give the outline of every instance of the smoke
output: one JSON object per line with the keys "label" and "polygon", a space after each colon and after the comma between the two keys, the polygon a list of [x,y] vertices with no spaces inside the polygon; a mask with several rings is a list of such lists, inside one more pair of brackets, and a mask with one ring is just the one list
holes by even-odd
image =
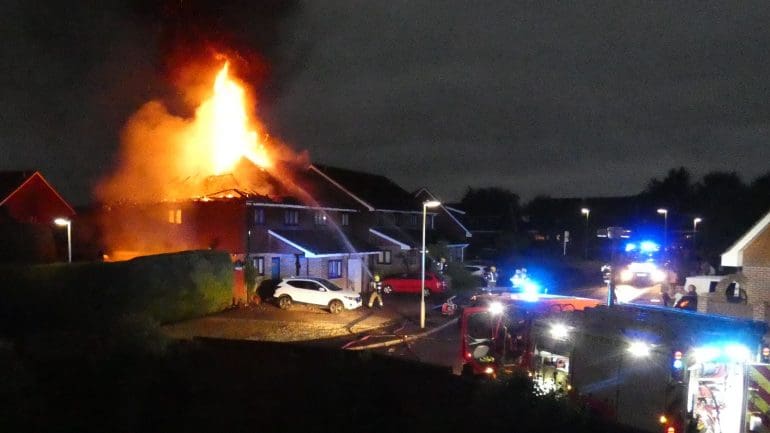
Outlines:
{"label": "smoke", "polygon": [[[176,73],[177,97],[172,101],[153,100],[140,107],[127,121],[122,132],[118,166],[96,186],[96,199],[108,209],[101,223],[104,240],[109,251],[128,250],[132,252],[151,253],[203,247],[187,225],[174,220],[176,213],[187,214],[193,199],[265,196],[273,198],[293,193],[302,198],[295,186],[278,181],[291,178],[292,167],[308,165],[307,153],[297,153],[267,133],[264,125],[255,118],[256,95],[243,83],[238,81],[244,96],[242,103],[223,107],[220,101],[214,102],[214,78],[227,59],[218,54],[206,62],[190,64]],[[214,163],[221,152],[239,152],[232,167],[223,174]],[[264,154],[269,162],[262,168],[245,157],[237,159],[239,155]],[[253,139],[253,147],[232,146],[232,137]],[[235,131],[232,118],[245,118],[244,131]],[[225,129],[215,122],[227,121]]]}

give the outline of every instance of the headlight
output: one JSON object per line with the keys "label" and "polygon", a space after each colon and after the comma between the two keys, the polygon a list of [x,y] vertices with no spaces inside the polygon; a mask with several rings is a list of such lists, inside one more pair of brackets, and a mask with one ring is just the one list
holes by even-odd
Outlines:
{"label": "headlight", "polygon": [[623,282],[627,282],[632,280],[634,276],[634,275],[633,271],[626,269],[621,272],[620,277],[621,281]]}
{"label": "headlight", "polygon": [[484,372],[487,374],[493,374],[494,372],[494,368],[490,367],[487,367]]}
{"label": "headlight", "polygon": [[651,280],[656,283],[659,283],[664,281],[666,277],[666,273],[661,270],[657,269],[651,272]]}

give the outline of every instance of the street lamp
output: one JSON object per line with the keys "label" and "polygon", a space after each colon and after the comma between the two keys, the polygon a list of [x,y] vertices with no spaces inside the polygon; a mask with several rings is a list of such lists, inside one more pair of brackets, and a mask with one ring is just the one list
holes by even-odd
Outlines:
{"label": "street lamp", "polygon": [[693,248],[696,248],[697,225],[702,222],[702,218],[696,216],[693,220],[693,231],[692,240]]}
{"label": "street lamp", "polygon": [[664,251],[668,248],[667,239],[667,222],[668,210],[664,208],[659,208],[658,210],[657,208],[657,213],[663,215],[664,217],[664,241],[663,243],[664,247]]}
{"label": "street lamp", "polygon": [[67,228],[68,255],[68,263],[72,263],[72,256],[71,233],[71,220],[64,218],[56,218],[54,221],[55,224],[59,226],[66,226]]}
{"label": "street lamp", "polygon": [[697,232],[697,225],[703,221],[702,218],[698,217],[697,217],[693,219],[693,231],[694,233]]}
{"label": "street lamp", "polygon": [[434,208],[441,205],[440,201],[432,200],[423,202],[422,238],[422,247],[421,254],[422,252],[421,281],[421,290],[420,295],[421,299],[420,310],[420,326],[422,330],[425,326],[425,273],[426,251],[426,230],[427,208]]}
{"label": "street lamp", "polygon": [[584,257],[587,261],[588,257],[588,252],[589,234],[588,236],[589,230],[589,221],[590,209],[586,208],[581,208],[581,214],[585,216],[585,225],[584,246],[585,248]]}

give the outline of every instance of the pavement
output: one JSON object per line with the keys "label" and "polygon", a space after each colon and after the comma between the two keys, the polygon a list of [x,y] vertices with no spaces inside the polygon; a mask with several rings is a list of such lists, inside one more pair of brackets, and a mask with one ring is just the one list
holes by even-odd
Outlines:
{"label": "pavement", "polygon": [[171,338],[188,339],[198,337],[280,342],[306,342],[314,344],[346,346],[352,348],[395,339],[404,339],[443,325],[452,319],[441,315],[437,307],[444,302],[444,297],[432,296],[426,298],[426,329],[419,328],[420,297],[416,294],[393,294],[385,295],[383,308],[375,307],[371,309],[365,306],[355,310],[347,310],[335,315],[320,307],[294,304],[287,310],[280,310],[272,301],[252,306],[235,308],[217,314],[164,326],[163,332]]}

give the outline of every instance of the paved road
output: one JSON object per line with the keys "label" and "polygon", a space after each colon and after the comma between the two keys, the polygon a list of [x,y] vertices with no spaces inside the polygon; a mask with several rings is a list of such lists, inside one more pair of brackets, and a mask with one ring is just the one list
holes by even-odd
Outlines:
{"label": "paved road", "polygon": [[[379,353],[410,360],[451,368],[454,373],[459,374],[460,369],[459,344],[460,339],[459,326],[449,326],[441,331],[409,343],[375,350]],[[626,285],[620,285],[615,289],[619,302],[649,305],[660,305],[661,300],[660,293],[660,285],[656,285],[644,287],[637,287]],[[607,285],[597,286],[566,291],[562,294],[603,300],[607,300]]]}

